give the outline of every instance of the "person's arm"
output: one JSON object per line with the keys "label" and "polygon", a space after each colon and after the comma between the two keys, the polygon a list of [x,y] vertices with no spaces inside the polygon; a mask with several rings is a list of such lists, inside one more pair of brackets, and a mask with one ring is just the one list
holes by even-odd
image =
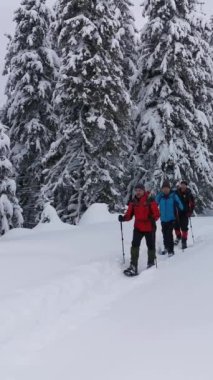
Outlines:
{"label": "person's arm", "polygon": [[123,219],[125,220],[123,221],[129,221],[133,218],[134,214],[134,207],[132,201],[130,204],[129,202],[128,208],[125,214],[124,215]]}
{"label": "person's arm", "polygon": [[190,193],[189,200],[189,216],[188,214],[189,218],[192,214],[194,210],[195,206],[195,201],[194,197],[192,193]]}
{"label": "person's arm", "polygon": [[177,206],[179,210],[184,211],[184,207],[178,195],[176,193],[174,196],[176,206]]}
{"label": "person's arm", "polygon": [[162,197],[162,193],[158,193],[155,198],[156,203],[159,205],[160,201]]}
{"label": "person's arm", "polygon": [[125,214],[124,213],[124,217],[123,215],[119,215],[118,218],[119,222],[123,222],[130,221],[132,218],[134,214],[134,207],[132,202],[130,202],[128,206],[128,208]]}
{"label": "person's arm", "polygon": [[150,205],[151,213],[154,220],[157,221],[159,218],[160,217],[160,213],[157,203],[153,200]]}

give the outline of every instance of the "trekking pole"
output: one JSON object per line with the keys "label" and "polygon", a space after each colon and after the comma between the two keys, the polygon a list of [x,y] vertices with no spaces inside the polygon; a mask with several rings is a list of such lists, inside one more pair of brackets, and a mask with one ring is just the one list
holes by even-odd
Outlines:
{"label": "trekking pole", "polygon": [[193,232],[192,224],[191,217],[189,218],[191,231],[193,242],[194,245],[195,241],[195,240]]}
{"label": "trekking pole", "polygon": [[125,259],[124,244],[124,240],[123,231],[123,227],[122,222],[120,222],[121,232],[122,243],[122,247],[123,261],[124,265],[125,263]]}
{"label": "trekking pole", "polygon": [[157,253],[156,251],[156,233],[157,229],[156,222],[153,227],[154,227],[153,235],[153,239],[155,250],[155,260],[156,270],[158,267]]}

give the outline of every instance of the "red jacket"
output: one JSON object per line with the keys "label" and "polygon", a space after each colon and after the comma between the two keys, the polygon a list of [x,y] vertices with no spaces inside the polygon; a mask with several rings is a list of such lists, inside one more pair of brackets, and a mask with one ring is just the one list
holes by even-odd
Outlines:
{"label": "red jacket", "polygon": [[154,230],[153,222],[158,220],[160,216],[160,214],[158,206],[155,200],[150,200],[149,197],[149,193],[146,192],[143,197],[139,199],[135,197],[129,204],[128,209],[124,216],[124,221],[128,221],[132,219],[133,216],[135,216],[135,222],[134,227],[140,231],[143,232],[150,232]]}

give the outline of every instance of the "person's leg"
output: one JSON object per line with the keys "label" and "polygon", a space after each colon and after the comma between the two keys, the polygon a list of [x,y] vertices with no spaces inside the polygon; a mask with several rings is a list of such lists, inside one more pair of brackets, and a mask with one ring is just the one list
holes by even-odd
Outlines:
{"label": "person's leg", "polygon": [[156,234],[157,228],[156,221],[153,225],[152,237],[153,243],[153,248],[155,251],[156,253]]}
{"label": "person's leg", "polygon": [[155,258],[156,260],[156,236],[157,226],[156,221],[153,225],[152,238],[153,243],[153,247]]}
{"label": "person's leg", "polygon": [[147,266],[149,267],[155,264],[156,254],[155,250],[155,246],[153,236],[153,232],[146,232],[145,235],[146,243],[148,250],[148,261]]}
{"label": "person's leg", "polygon": [[166,234],[167,247],[168,249],[168,254],[174,254],[174,244],[173,233],[174,225],[174,221],[171,221],[167,223]]}
{"label": "person's leg", "polygon": [[167,224],[166,222],[162,222],[161,224],[162,228],[163,241],[165,250],[166,250],[168,249],[167,244],[167,233],[166,224]]}
{"label": "person's leg", "polygon": [[175,234],[177,238],[181,239],[181,233],[180,220],[180,216],[178,213],[175,220],[174,230],[175,228]]}
{"label": "person's leg", "polygon": [[133,233],[133,237],[131,249],[131,259],[129,268],[127,268],[124,272],[124,274],[129,276],[133,276],[138,274],[138,267],[139,251],[141,240],[143,236],[143,233],[136,229],[134,229]]}
{"label": "person's leg", "polygon": [[181,222],[182,238],[182,247],[183,249],[187,248],[187,244],[188,232],[189,219],[187,215],[183,215],[181,218]]}
{"label": "person's leg", "polygon": [[138,267],[139,251],[142,238],[144,236],[142,232],[136,229],[134,229],[133,236],[131,251],[131,265],[134,265],[137,270]]}
{"label": "person's leg", "polygon": [[177,245],[181,239],[182,236],[181,231],[180,222],[180,218],[179,213],[176,217],[175,223],[174,227],[176,236],[175,245]]}

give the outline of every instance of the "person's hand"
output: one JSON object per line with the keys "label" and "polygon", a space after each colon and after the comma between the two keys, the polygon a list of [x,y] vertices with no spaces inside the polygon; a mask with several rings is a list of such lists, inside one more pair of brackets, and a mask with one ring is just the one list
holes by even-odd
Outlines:
{"label": "person's hand", "polygon": [[121,215],[118,216],[118,221],[121,222],[125,221],[124,220],[124,217]]}

